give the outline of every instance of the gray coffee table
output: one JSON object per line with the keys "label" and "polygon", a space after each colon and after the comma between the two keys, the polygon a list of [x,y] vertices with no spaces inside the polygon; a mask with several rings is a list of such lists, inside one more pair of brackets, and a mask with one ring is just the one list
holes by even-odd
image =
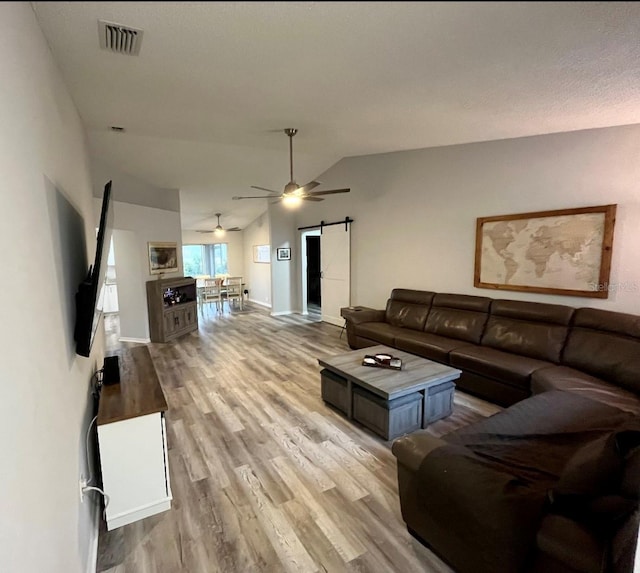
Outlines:
{"label": "gray coffee table", "polygon": [[[430,423],[450,415],[453,407],[454,380],[460,377],[461,371],[399,350],[380,345],[317,360],[324,369],[321,373],[321,392],[323,400],[388,440],[420,428],[426,428]],[[398,371],[388,369],[363,366],[362,361],[365,354],[387,353],[402,359],[402,370]]]}

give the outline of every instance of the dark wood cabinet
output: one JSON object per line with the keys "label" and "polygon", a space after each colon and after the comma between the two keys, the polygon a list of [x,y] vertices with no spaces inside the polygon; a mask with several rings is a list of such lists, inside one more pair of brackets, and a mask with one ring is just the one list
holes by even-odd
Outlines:
{"label": "dark wood cabinet", "polygon": [[146,283],[150,338],[152,342],[166,342],[192,331],[197,330],[198,326],[197,305],[197,291],[195,279],[187,276],[170,279],[153,280]]}

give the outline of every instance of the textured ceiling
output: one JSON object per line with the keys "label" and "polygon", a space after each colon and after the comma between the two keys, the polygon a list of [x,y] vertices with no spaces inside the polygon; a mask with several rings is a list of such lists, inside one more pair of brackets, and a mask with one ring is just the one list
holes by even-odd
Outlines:
{"label": "textured ceiling", "polygon": [[[35,11],[87,128],[92,153],[132,175],[159,186],[181,188],[184,228],[196,228],[204,217],[218,210],[229,215],[228,225],[245,225],[267,207],[264,201],[231,202],[232,195],[247,194],[252,183],[281,190],[288,179],[288,142],[281,129],[296,126],[300,131],[294,141],[296,181],[301,184],[317,176],[342,157],[640,122],[640,3],[576,2],[317,2],[172,3],[168,2],[35,2]],[[140,57],[127,57],[99,50],[96,25],[99,18],[144,29]],[[108,131],[111,124],[127,127],[124,135]]]}

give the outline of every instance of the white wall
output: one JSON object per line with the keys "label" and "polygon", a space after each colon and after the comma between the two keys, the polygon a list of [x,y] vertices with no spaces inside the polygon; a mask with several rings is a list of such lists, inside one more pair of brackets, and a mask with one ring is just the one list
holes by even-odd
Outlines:
{"label": "white wall", "polygon": [[5,441],[0,472],[0,569],[12,573],[38,571],[69,573],[85,571],[97,533],[93,521],[92,493],[82,505],[78,493],[79,476],[87,473],[84,455],[85,430],[93,408],[89,393],[91,376],[102,364],[104,337],[97,339],[90,359],[75,355],[73,338],[74,294],[95,253],[95,227],[90,174],[85,135],[81,121],[34,16],[30,3],[1,3],[0,8],[0,172],[2,176],[0,220],[0,239],[3,245],[3,272],[11,285],[6,285],[2,314],[0,376],[0,433]]}
{"label": "white wall", "polygon": [[[393,287],[401,287],[562,304],[573,306],[589,306],[624,312],[640,313],[640,131],[640,125],[601,129],[349,158],[344,159],[318,178],[323,181],[323,188],[350,187],[352,193],[332,196],[322,203],[304,206],[298,213],[298,226],[344,219],[348,215],[355,219],[352,228],[352,303],[382,308]],[[476,217],[608,204],[618,204],[610,283],[624,283],[628,289],[611,292],[608,299],[545,295],[473,288]]]}
{"label": "white wall", "polygon": [[[295,223],[295,211],[290,210],[280,202],[269,206],[268,212],[270,223],[272,309],[272,315],[288,314],[294,311],[300,311],[302,307],[299,302],[298,292],[301,288],[299,279],[300,253],[298,234]],[[290,248],[292,259],[288,261],[277,261],[277,248]]]}
{"label": "white wall", "polygon": [[182,230],[182,241],[183,245],[223,243],[227,243],[228,263],[228,274],[231,276],[244,276],[244,242],[243,231],[235,232],[227,232],[221,237],[216,236],[215,233],[199,233],[194,231]]}
{"label": "white wall", "polygon": [[[146,281],[158,279],[158,275],[151,275],[149,269],[148,242],[176,242],[178,246],[178,272],[164,274],[163,279],[182,275],[181,225],[179,212],[154,208],[116,201],[112,201],[114,212],[114,243],[116,270],[118,286],[118,304],[120,311],[120,339],[139,341],[149,341],[149,331],[146,292]],[[95,199],[95,209],[98,214],[102,200]],[[128,233],[118,233],[125,230]]]}
{"label": "white wall", "polygon": [[180,212],[180,194],[178,189],[169,189],[156,187],[123,172],[119,169],[107,164],[94,156],[91,160],[91,169],[94,188],[94,196],[101,197],[104,185],[107,181],[112,180],[112,200],[171,211]]}
{"label": "white wall", "polygon": [[248,299],[253,302],[269,307],[271,307],[272,302],[271,293],[271,264],[253,262],[253,246],[260,245],[270,244],[270,223],[268,213],[264,213],[255,220],[243,230],[244,250],[244,276],[246,287],[249,291]]}

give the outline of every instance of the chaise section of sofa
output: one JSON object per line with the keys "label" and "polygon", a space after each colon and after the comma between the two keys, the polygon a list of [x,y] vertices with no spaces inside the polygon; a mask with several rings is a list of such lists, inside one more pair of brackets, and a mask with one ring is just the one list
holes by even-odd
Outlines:
{"label": "chaise section of sofa", "polygon": [[[583,572],[626,571],[607,567],[615,562],[624,563],[633,559],[635,537],[629,544],[628,529],[637,532],[640,450],[637,445],[640,439],[638,420],[632,414],[570,392],[550,391],[521,402],[493,416],[440,438],[435,438],[424,430],[395,440],[392,450],[398,461],[398,478],[402,515],[411,533],[428,546],[459,573]],[[557,509],[550,492],[561,492],[567,483],[575,484],[575,473],[592,491],[581,498],[571,496],[572,513]],[[627,458],[610,439],[612,435],[634,434],[635,459]],[[601,497],[607,509],[588,515],[590,501]],[[601,462],[615,458],[607,467]],[[576,499],[582,500],[580,507],[573,504]]]}

